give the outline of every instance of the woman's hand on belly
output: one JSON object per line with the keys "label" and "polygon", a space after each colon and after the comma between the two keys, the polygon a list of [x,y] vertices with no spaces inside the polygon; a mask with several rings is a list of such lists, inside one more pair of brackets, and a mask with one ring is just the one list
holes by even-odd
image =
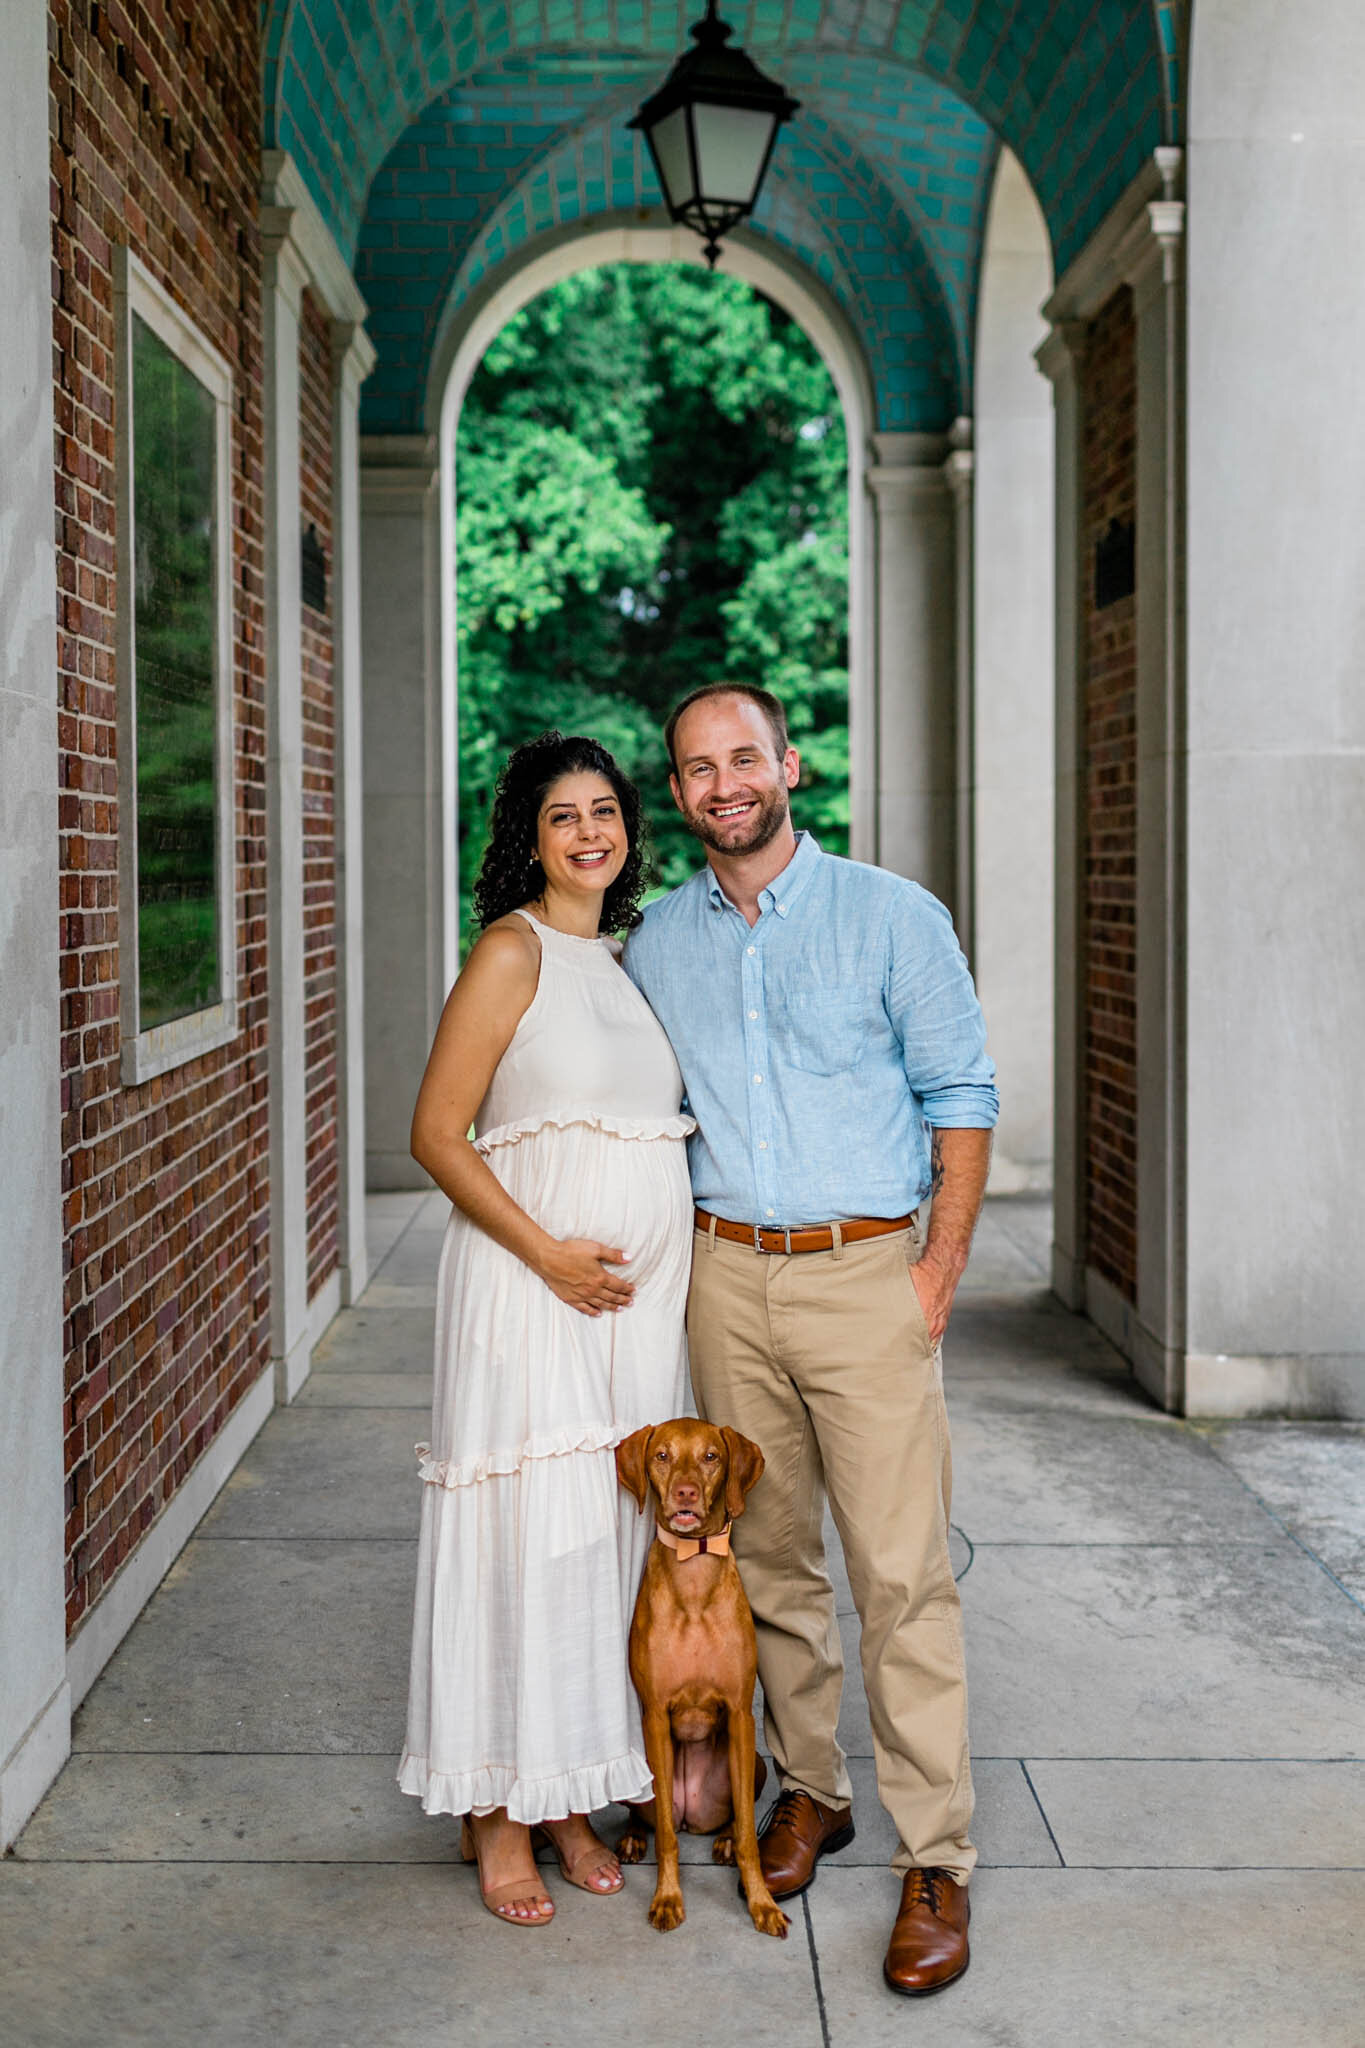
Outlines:
{"label": "woman's hand on belly", "polygon": [[592,1317],[629,1307],[634,1294],[633,1283],[606,1270],[608,1265],[623,1265],[630,1261],[625,1251],[589,1239],[551,1239],[534,1267],[556,1297],[579,1312]]}

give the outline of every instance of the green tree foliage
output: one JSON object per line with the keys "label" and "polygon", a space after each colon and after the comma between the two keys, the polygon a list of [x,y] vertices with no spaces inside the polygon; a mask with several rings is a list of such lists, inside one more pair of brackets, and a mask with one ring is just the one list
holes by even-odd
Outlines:
{"label": "green tree foliage", "polygon": [[493,783],[509,749],[549,725],[594,734],[642,786],[663,884],[674,887],[697,867],[700,852],[671,806],[660,726],[670,707],[696,685],[725,677],[761,684],[783,697],[804,767],[796,812],[832,851],[848,847],[846,439],[833,385],[813,346],[787,315],[743,283],[687,267],[618,265],[578,274],[534,300],[496,339],[473,379],[462,410],[457,453],[462,898],[466,906],[485,840]]}

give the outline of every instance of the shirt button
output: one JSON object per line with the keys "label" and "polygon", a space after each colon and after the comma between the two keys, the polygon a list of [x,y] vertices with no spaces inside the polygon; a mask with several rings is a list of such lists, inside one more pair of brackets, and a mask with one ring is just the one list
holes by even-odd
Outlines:
{"label": "shirt button", "polygon": [[763,1078],[761,1074],[754,1074],[753,1079],[755,1085],[761,1085]]}
{"label": "shirt button", "polygon": [[748,1013],[748,1017],[752,1021],[757,1019],[758,1014],[756,1010],[751,1009]]}
{"label": "shirt button", "polygon": [[758,1149],[763,1150],[768,1149],[768,1141],[759,1141]]}
{"label": "shirt button", "polygon": [[767,1216],[771,1217],[775,1214],[775,1210],[769,1206],[765,1212]]}
{"label": "shirt button", "polygon": [[751,956],[756,953],[756,946],[750,945],[747,949],[747,953]]}
{"label": "shirt button", "polygon": [[780,913],[785,913],[785,905],[779,902],[776,906],[777,911]]}

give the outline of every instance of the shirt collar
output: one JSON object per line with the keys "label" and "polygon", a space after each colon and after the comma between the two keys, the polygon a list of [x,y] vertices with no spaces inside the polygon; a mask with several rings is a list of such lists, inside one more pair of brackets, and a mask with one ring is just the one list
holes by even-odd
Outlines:
{"label": "shirt collar", "polygon": [[[793,904],[808,882],[821,855],[819,844],[811,832],[803,830],[796,834],[796,848],[786,867],[759,893],[758,902],[762,912],[773,911],[785,919]],[[705,871],[710,902],[717,909],[731,907],[716,875],[709,865]]]}

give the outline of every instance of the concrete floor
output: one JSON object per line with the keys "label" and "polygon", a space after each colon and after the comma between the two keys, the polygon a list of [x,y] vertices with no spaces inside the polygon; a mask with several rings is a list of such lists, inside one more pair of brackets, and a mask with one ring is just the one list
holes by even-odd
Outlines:
{"label": "concrete floor", "polygon": [[879,1965],[896,1897],[856,1659],[856,1622],[841,1578],[849,1670],[843,1728],[856,1784],[857,1843],[823,1866],[783,1945],[757,1935],[705,1842],[687,1842],[686,1926],[662,1937],[645,1924],[650,1872],[630,1872],[624,1896],[597,1902],[550,1879],[559,1913],[544,1932],[509,1931],[481,1911],[450,1820],[427,1821],[392,1782],[402,1731],[417,1500],[411,1444],[425,1433],[434,1271],[443,1217],[437,1198],[379,1197],[373,1203],[374,1279],[361,1305],[338,1319],[294,1408],[274,1415],[81,1710],[70,1763],[0,1871],[0,2035],[7,2047],[285,2048],[508,2048],[629,2038],[666,2048],[781,2040],[785,2048],[914,2041],[922,2048],[1140,2048],[1360,2048],[1365,2039],[1365,1429],[1333,1425],[1182,1425],[1151,1410],[1103,1339],[1046,1295],[1047,1205],[1025,1197],[990,1203],[946,1351],[956,1466],[955,1545],[967,1618],[981,1867],[973,1885],[973,1968],[960,1986],[929,2002],[899,2001],[882,1988]]}

